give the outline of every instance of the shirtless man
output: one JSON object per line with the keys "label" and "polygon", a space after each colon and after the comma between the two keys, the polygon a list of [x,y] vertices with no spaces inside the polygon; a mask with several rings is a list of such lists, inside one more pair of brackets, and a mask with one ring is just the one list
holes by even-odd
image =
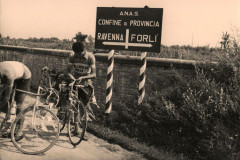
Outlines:
{"label": "shirtless man", "polygon": [[[0,111],[7,113],[8,106],[8,102],[10,98],[11,93],[14,85],[16,85],[16,88],[19,89],[27,91],[30,91],[31,79],[31,73],[27,66],[26,67],[23,63],[15,61],[2,61],[4,62],[0,62]],[[15,98],[19,111],[21,111],[25,108],[22,105],[23,102],[25,97],[25,94],[20,92],[16,92]]]}

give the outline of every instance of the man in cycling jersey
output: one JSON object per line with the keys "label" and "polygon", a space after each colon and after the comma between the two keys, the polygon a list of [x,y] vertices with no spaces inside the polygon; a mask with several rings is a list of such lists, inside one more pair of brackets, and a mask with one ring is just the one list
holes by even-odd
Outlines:
{"label": "man in cycling jersey", "polygon": [[[92,79],[96,78],[96,68],[95,59],[94,55],[90,52],[89,52],[84,49],[84,44],[81,42],[76,42],[72,45],[72,50],[74,51],[70,54],[68,67],[68,71],[67,75],[72,79],[76,79],[80,81],[81,83],[85,83],[92,84]],[[91,92],[90,89],[86,88],[85,91],[81,89],[78,89],[79,100],[80,98],[85,106],[86,105],[88,104],[89,98],[91,98],[95,99],[94,94],[92,96],[94,97],[90,97],[89,94]],[[87,91],[88,93],[84,92]]]}
{"label": "man in cycling jersey", "polygon": [[[29,91],[30,91],[31,79],[31,73],[27,66],[20,62],[16,61],[2,61],[4,62],[0,62],[0,83],[1,87],[0,92],[0,103],[1,101],[0,107],[0,111],[7,113],[8,107],[8,102],[10,98],[11,93],[14,86],[18,89]],[[15,98],[19,111],[21,111],[24,109],[23,104],[22,106],[26,94],[20,92],[16,92]]]}
{"label": "man in cycling jersey", "polygon": [[[70,55],[68,67],[68,76],[72,79],[77,79],[83,83],[86,82],[92,84],[91,78],[92,79],[96,78],[96,68],[95,59],[94,55],[90,52],[87,52],[84,48],[84,44],[81,42],[76,42],[72,45],[72,49],[73,51]],[[81,96],[80,98],[84,101],[82,102],[86,105],[89,99],[89,97],[81,90],[79,90],[79,95]]]}

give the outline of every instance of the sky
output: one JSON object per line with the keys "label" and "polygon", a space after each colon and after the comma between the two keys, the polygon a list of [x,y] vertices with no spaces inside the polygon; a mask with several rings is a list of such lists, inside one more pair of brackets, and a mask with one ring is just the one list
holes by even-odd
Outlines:
{"label": "sky", "polygon": [[45,38],[56,37],[60,39],[71,39],[79,32],[89,35],[95,36],[96,24],[96,15],[97,7],[119,7],[142,8],[146,5],[151,8],[163,8],[162,35],[162,44],[167,46],[174,45],[210,46],[215,47],[219,46],[223,32],[234,32],[235,28],[240,29],[240,0],[0,0],[0,32],[4,37],[9,36],[12,38],[28,38],[32,37],[41,38]]}

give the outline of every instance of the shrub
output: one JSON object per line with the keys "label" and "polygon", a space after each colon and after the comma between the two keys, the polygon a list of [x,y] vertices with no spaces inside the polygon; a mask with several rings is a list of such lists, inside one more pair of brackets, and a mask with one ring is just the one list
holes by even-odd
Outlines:
{"label": "shrub", "polygon": [[[204,72],[198,72],[197,77],[188,85],[189,87],[187,91],[183,94],[184,100],[184,104],[179,111],[179,119],[183,128],[184,135],[188,135],[188,141],[194,143],[196,146],[188,151],[188,155],[194,158],[201,159],[227,159],[229,155],[236,153],[237,148],[234,148],[239,141],[238,136],[240,125],[240,109],[238,99],[234,98],[238,95],[239,90],[232,90],[231,94],[228,93],[228,87],[232,88],[227,81],[227,85],[223,83],[217,83],[209,78],[207,78]],[[229,77],[230,80],[233,77]]]}
{"label": "shrub", "polygon": [[[233,61],[226,63],[223,61],[216,64],[207,63],[196,66],[196,77],[187,83],[177,75],[179,83],[163,93],[152,90],[146,96],[144,102],[138,106],[136,101],[129,100],[129,102],[125,99],[114,106],[116,112],[113,116],[110,128],[119,130],[123,133],[131,137],[137,137],[138,141],[143,141],[152,145],[164,147],[170,150],[174,149],[175,153],[182,153],[190,159],[233,159],[239,157],[240,145],[239,133],[240,127],[240,109],[239,105],[240,101],[240,90],[239,83],[240,75],[238,69],[236,69],[237,64]],[[158,89],[157,84],[154,88]]]}

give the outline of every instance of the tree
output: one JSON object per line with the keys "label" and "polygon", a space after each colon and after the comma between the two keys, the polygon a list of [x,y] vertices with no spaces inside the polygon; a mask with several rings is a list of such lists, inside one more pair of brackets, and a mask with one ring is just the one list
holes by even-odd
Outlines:
{"label": "tree", "polygon": [[3,43],[4,42],[4,38],[0,32],[0,43]]}
{"label": "tree", "polygon": [[221,43],[221,49],[227,50],[225,49],[229,48],[230,42],[230,33],[229,35],[226,31],[226,33],[223,33],[222,40],[220,43]]}
{"label": "tree", "polygon": [[88,35],[83,34],[80,32],[78,32],[73,39],[74,39],[78,42],[84,42]]}
{"label": "tree", "polygon": [[90,35],[88,37],[89,44],[90,42],[92,44],[94,42],[94,38]]}

